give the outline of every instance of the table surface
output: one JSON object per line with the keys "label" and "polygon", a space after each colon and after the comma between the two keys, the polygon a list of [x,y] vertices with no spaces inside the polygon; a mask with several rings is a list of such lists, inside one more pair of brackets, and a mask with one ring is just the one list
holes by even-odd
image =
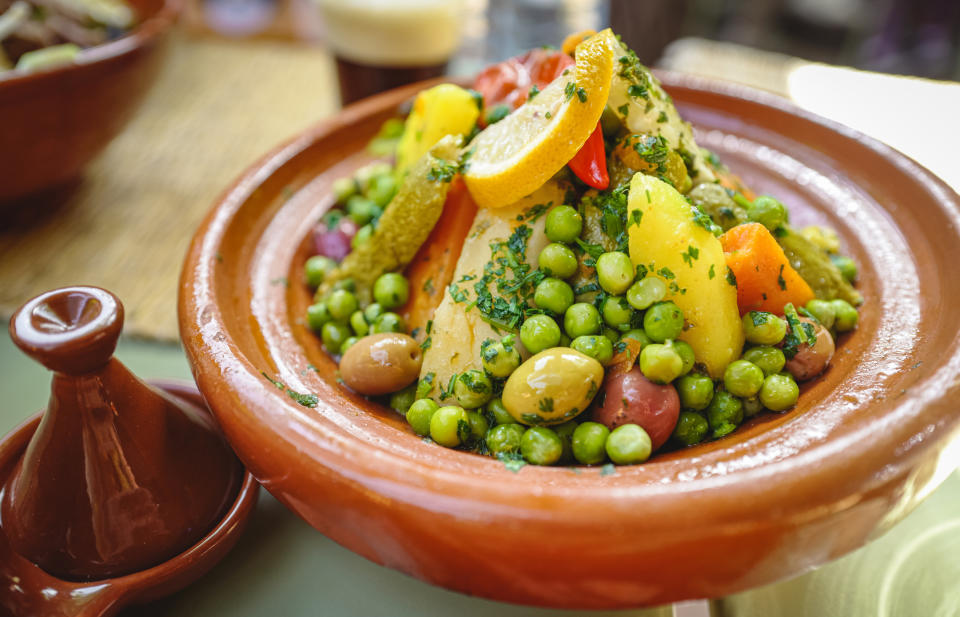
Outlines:
{"label": "table surface", "polygon": [[[428,616],[437,615],[527,617],[573,614],[569,612],[501,604],[443,590],[374,564],[342,548],[308,526],[264,491],[248,530],[228,558],[192,587],[150,606],[128,610],[124,617],[174,615],[181,617],[260,617],[271,614],[295,617],[303,615]],[[885,535],[860,550],[808,574],[720,600],[716,611],[727,617],[828,617],[921,615],[947,617],[960,615],[960,522],[960,472],[955,472],[917,509]],[[49,394],[49,373],[20,353],[7,337],[0,339],[0,390],[4,402],[0,412],[0,433],[5,433],[45,404]],[[116,356],[141,378],[190,378],[184,353],[175,345],[122,340]],[[577,615],[619,615],[625,617],[668,617],[673,614],[669,607],[611,612],[578,612]]]}

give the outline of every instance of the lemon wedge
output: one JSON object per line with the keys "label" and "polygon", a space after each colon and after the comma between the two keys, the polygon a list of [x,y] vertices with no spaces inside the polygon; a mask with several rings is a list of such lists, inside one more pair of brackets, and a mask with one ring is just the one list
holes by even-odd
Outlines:
{"label": "lemon wedge", "polygon": [[606,105],[613,74],[616,40],[611,30],[607,29],[580,42],[575,51],[575,66],[566,74],[560,76],[506,118],[480,132],[467,148],[470,156],[463,176],[470,194],[480,207],[497,208],[513,203],[536,190],[573,158],[592,133]]}

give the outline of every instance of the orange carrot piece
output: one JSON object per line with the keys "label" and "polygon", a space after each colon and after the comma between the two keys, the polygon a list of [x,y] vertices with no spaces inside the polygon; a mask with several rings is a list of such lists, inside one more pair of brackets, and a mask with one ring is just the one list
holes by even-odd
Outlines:
{"label": "orange carrot piece", "polygon": [[727,265],[736,277],[739,309],[741,314],[754,310],[766,311],[781,315],[785,304],[792,303],[796,306],[803,306],[815,296],[810,287],[792,267],[773,235],[760,223],[748,223],[731,228],[720,237]]}
{"label": "orange carrot piece", "polygon": [[639,356],[643,346],[641,342],[631,338],[622,338],[621,340],[624,344],[623,349],[614,356],[608,364],[609,370],[609,374],[617,374],[629,372],[635,364]]}
{"label": "orange carrot piece", "polygon": [[448,194],[442,213],[432,231],[407,268],[406,275],[410,285],[410,295],[407,303],[399,311],[411,329],[420,328],[417,339],[424,340],[426,324],[432,317],[453,277],[464,242],[471,228],[477,211],[477,207],[461,179],[457,178]]}

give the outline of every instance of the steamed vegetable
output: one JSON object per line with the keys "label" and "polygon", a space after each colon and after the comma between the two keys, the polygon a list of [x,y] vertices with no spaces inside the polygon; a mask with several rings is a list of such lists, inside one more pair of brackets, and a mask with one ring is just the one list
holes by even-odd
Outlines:
{"label": "steamed vegetable", "polygon": [[726,258],[726,262],[736,279],[738,305],[741,313],[757,310],[781,314],[787,303],[803,306],[815,296],[810,287],[790,264],[773,235],[761,223],[748,223],[734,227],[723,234],[720,239]]}
{"label": "steamed vegetable", "polygon": [[479,115],[479,103],[471,92],[452,84],[440,84],[419,93],[415,99],[397,148],[396,176],[400,179],[436,144],[443,138],[449,135],[461,136],[468,134],[473,129]]}
{"label": "steamed vegetable", "polygon": [[381,274],[402,269],[411,261],[429,235],[440,216],[451,184],[450,180],[438,176],[438,171],[456,167],[462,138],[448,135],[441,140],[412,168],[395,196],[385,209],[376,228],[365,242],[358,244],[336,269],[327,274],[319,292],[320,296],[326,295],[339,280],[352,279],[356,287],[356,294],[362,303],[370,302],[374,282]]}
{"label": "steamed vegetable", "polygon": [[697,362],[704,364],[712,378],[720,378],[726,365],[739,357],[744,342],[737,302],[736,282],[728,277],[722,247],[712,232],[709,219],[690,205],[672,186],[651,176],[636,174],[630,184],[628,224],[630,257],[637,268],[648,276],[659,277],[668,287],[666,299],[671,300],[681,309],[687,323],[678,338],[692,346]]}
{"label": "steamed vegetable", "polygon": [[[533,280],[512,290],[511,281],[522,279],[534,269],[538,254],[549,242],[544,231],[545,213],[550,204],[562,203],[563,191],[557,183],[549,182],[533,194],[509,206],[494,210],[480,208],[464,243],[451,284],[442,291],[444,296],[432,319],[421,372],[421,380],[432,374],[433,389],[432,397],[442,400],[441,385],[445,386],[451,377],[472,369],[482,369],[482,344],[486,339],[499,340],[504,332],[518,330],[524,318],[521,302],[532,298],[535,288]],[[497,257],[509,260],[509,266],[503,266],[496,262]],[[484,293],[478,294],[476,286],[479,282]],[[526,358],[526,349],[518,347]]]}
{"label": "steamed vegetable", "polygon": [[839,298],[855,306],[860,304],[863,300],[859,292],[845,279],[840,271],[830,259],[828,253],[802,235],[785,227],[777,240],[790,264],[808,284],[818,299],[830,300]]}

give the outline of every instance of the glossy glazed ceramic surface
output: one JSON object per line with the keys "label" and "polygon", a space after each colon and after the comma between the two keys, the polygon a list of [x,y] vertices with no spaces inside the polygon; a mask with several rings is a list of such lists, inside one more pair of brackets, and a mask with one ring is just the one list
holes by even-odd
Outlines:
{"label": "glossy glazed ceramic surface", "polygon": [[10,334],[15,344],[54,373],[48,407],[23,456],[3,486],[0,504],[4,532],[12,549],[55,576],[70,580],[97,580],[142,571],[182,552],[204,536],[222,517],[238,491],[244,470],[209,415],[196,405],[170,397],[140,381],[112,356],[123,324],[123,305],[108,291],[93,287],[66,287],[39,295],[20,308],[10,321]]}
{"label": "glossy glazed ceramic surface", "polygon": [[[398,414],[342,389],[336,382],[336,367],[302,321],[311,294],[299,281],[309,244],[304,240],[319,215],[330,205],[330,183],[368,161],[363,145],[417,88],[402,89],[358,104],[266,157],[231,187],[200,228],[185,262],[180,297],[180,333],[199,386],[240,458],[273,494],[324,534],[372,560],[448,588],[506,601],[562,607],[621,607],[723,595],[802,572],[860,546],[904,516],[957,465],[960,424],[953,401],[960,391],[959,315],[941,309],[960,299],[960,280],[948,271],[960,258],[960,199],[928,172],[886,146],[756,91],[664,74],[666,88],[698,131],[698,137],[758,192],[773,193],[790,206],[794,223],[826,222],[839,230],[847,251],[861,264],[860,289],[867,299],[858,330],[842,338],[834,364],[823,377],[805,386],[798,406],[786,414],[761,416],[723,440],[659,456],[645,464],[606,474],[599,469],[525,468],[514,474],[494,460],[434,446],[416,437]],[[304,408],[266,379],[262,371],[294,391],[318,394],[319,406]]]}
{"label": "glossy glazed ceramic surface", "polygon": [[183,4],[183,0],[130,0],[138,15],[138,25],[127,35],[110,43],[84,51],[82,62],[58,69],[32,74],[0,77],[0,118],[4,118],[4,129],[0,133],[0,202],[16,199],[70,180],[125,126],[156,76],[162,59],[163,43]]}
{"label": "glossy glazed ceramic surface", "polygon": [[[13,550],[0,520],[0,614],[16,617],[109,617],[129,605],[149,602],[180,590],[202,576],[226,555],[238,540],[256,504],[259,486],[251,474],[245,473],[239,487],[221,520],[197,542],[173,558],[151,568],[121,577],[84,582],[66,581],[51,575]],[[0,443],[0,482],[6,484],[41,421],[39,414],[10,433]],[[204,401],[193,385],[176,382],[156,382],[155,386],[182,404],[204,406]]]}

